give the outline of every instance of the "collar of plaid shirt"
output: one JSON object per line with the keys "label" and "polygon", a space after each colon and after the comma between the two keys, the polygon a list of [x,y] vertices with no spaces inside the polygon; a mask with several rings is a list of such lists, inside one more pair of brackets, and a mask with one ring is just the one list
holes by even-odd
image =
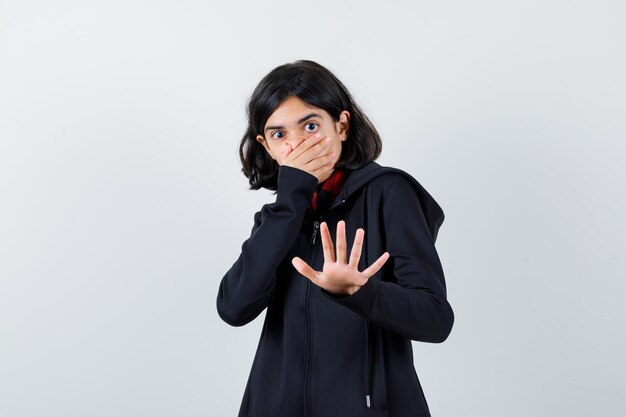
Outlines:
{"label": "collar of plaid shirt", "polygon": [[318,185],[314,194],[311,206],[316,214],[322,213],[326,211],[340,192],[343,184],[347,178],[349,172],[339,169],[335,169],[329,177],[322,183]]}

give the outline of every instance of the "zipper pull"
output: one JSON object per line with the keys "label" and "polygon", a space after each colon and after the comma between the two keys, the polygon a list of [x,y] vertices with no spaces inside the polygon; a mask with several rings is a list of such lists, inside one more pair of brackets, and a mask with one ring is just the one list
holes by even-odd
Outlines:
{"label": "zipper pull", "polygon": [[371,405],[370,396],[368,393],[366,396],[366,404],[367,408],[371,408]]}
{"label": "zipper pull", "polygon": [[312,244],[315,244],[315,241],[317,233],[319,228],[320,222],[317,220],[315,220],[314,223],[314,227],[312,236],[311,241]]}

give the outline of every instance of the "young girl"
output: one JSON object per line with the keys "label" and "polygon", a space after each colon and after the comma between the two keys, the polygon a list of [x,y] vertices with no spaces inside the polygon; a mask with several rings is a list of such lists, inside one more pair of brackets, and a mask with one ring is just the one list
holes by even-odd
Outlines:
{"label": "young girl", "polygon": [[264,77],[254,91],[248,105],[248,127],[240,146],[240,158],[251,189],[264,188],[275,191],[276,200],[255,213],[250,237],[242,243],[241,254],[221,281],[216,302],[219,316],[231,326],[242,326],[252,321],[267,307],[265,320],[239,412],[239,417],[419,417],[431,415],[414,367],[411,341],[442,343],[450,334],[455,317],[447,299],[444,275],[434,242],[445,215],[431,195],[408,172],[376,163],[382,147],[379,134],[340,81],[329,70],[311,60],[280,65]]}

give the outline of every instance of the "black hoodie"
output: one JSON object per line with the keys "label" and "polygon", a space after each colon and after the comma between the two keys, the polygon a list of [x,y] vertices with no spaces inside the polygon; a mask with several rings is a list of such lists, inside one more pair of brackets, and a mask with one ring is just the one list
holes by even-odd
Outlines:
{"label": "black hoodie", "polygon": [[[445,218],[442,209],[424,188],[407,172],[371,161],[358,169],[351,171],[339,194],[328,211],[315,219],[310,204],[319,180],[310,173],[290,166],[279,166],[276,201],[264,205],[254,216],[254,225],[249,238],[243,242],[240,255],[221,281],[216,301],[219,316],[231,326],[241,326],[253,321],[267,306],[267,313],[239,412],[239,417],[428,417],[430,412],[414,367],[411,341],[441,343],[449,336],[454,322],[454,313],[447,299],[444,275],[435,245],[438,230]],[[296,256],[303,258],[315,271],[322,271],[324,260],[318,231],[320,221],[326,221],[334,242],[338,220],[345,220],[348,255],[358,228],[366,230],[358,271],[368,267],[386,251],[391,255],[383,267],[352,295],[333,294],[319,287],[297,272],[290,260]]]}

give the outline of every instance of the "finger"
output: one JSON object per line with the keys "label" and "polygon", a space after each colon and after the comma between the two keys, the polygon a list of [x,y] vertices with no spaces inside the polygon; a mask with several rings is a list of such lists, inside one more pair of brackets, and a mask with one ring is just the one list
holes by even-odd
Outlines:
{"label": "finger", "polygon": [[346,259],[347,247],[345,229],[345,221],[342,220],[337,223],[336,238],[337,254],[336,258],[338,263],[346,263]]}
{"label": "finger", "polygon": [[[307,161],[307,165],[309,167],[315,166],[318,164],[326,164],[332,161],[332,159],[329,159],[329,153],[333,152],[332,145],[332,139],[329,137],[324,137],[323,140],[306,150],[301,157]],[[330,156],[330,158],[333,158],[335,155]],[[313,165],[308,165],[309,164],[315,164]]]}
{"label": "finger", "polygon": [[[316,145],[322,142],[325,137],[319,132],[314,134],[307,137],[302,141],[294,149],[294,159],[298,158]],[[315,152],[310,155],[308,154],[304,156],[309,160],[309,163],[313,159],[316,154]]]}
{"label": "finger", "polygon": [[388,252],[385,252],[370,266],[363,271],[362,272],[368,279],[373,275],[379,271],[386,262],[390,256]]}
{"label": "finger", "polygon": [[335,161],[336,157],[335,152],[330,149],[325,149],[323,152],[315,156],[305,164],[308,170],[316,170],[321,168],[325,168],[331,165]]}
{"label": "finger", "polygon": [[324,257],[325,262],[335,262],[334,247],[330,233],[326,222],[322,222],[320,226],[320,230],[322,242]]}
{"label": "finger", "polygon": [[305,277],[311,280],[312,282],[317,283],[317,277],[318,273],[305,262],[305,261],[298,257],[294,257],[292,260],[292,264],[299,273]]}
{"label": "finger", "polygon": [[305,164],[306,170],[312,173],[319,178],[325,172],[331,170],[334,164],[337,159],[337,156],[330,146],[328,146],[321,152],[317,155],[311,159]]}
{"label": "finger", "polygon": [[327,153],[332,147],[332,138],[327,136],[326,135],[320,142],[315,145],[315,150],[310,152],[314,152],[314,157],[322,156],[323,155]]}
{"label": "finger", "polygon": [[309,157],[313,159],[325,153],[329,148],[332,142],[332,138],[325,136],[320,133],[316,133],[314,140],[310,141],[310,146],[304,151],[307,152]]}
{"label": "finger", "polygon": [[349,265],[353,268],[358,270],[358,265],[361,255],[363,243],[364,229],[360,228],[356,230],[355,238],[351,252],[350,261]]}
{"label": "finger", "polygon": [[[324,173],[332,173],[333,169],[333,164],[334,163],[330,162],[326,164],[322,164],[320,167],[313,169],[312,168],[309,172],[313,174],[315,176],[319,178],[321,178],[322,177]],[[317,165],[322,162],[317,161],[319,162],[311,162],[311,163],[307,165],[307,170],[308,169],[313,166]],[[328,159],[329,162],[332,159]]]}

